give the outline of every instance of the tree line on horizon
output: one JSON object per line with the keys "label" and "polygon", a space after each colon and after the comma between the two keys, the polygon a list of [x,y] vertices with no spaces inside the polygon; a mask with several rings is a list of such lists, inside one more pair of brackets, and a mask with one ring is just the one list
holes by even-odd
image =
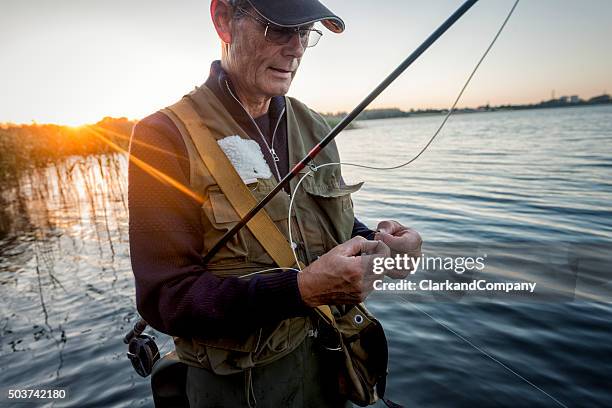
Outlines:
{"label": "tree line on horizon", "polygon": [[[138,122],[124,117],[120,118],[105,117],[96,124],[76,127],[51,124],[0,124],[0,182],[5,183],[28,168],[39,168],[62,160],[70,156],[83,156],[120,152],[127,152],[132,128]],[[531,109],[555,107],[606,104],[612,103],[612,99],[607,93],[585,100],[572,96],[548,100],[537,104],[519,105],[481,106],[477,108],[465,108],[457,110],[458,113],[485,111]],[[426,109],[403,111],[398,108],[364,110],[356,120],[366,120],[405,117],[416,115],[446,113],[446,109]],[[321,113],[331,127],[335,126],[347,115],[346,111],[336,113]],[[355,128],[354,122],[348,128]]]}
{"label": "tree line on horizon", "polygon": [[[488,111],[509,110],[517,110],[547,108],[607,104],[612,103],[612,99],[609,94],[604,93],[585,100],[580,98],[576,95],[570,96],[563,96],[532,104],[521,104],[513,105],[509,104],[493,106],[488,104],[473,108],[463,108],[455,109],[455,113],[467,113]],[[422,109],[411,109],[408,111],[404,111],[398,108],[383,108],[379,109],[372,109],[366,110],[357,116],[356,120],[366,120],[409,117],[409,116],[439,114],[447,113],[449,109],[438,109],[434,108]],[[349,113],[347,112],[337,112],[335,113],[322,113],[323,117],[332,122],[337,123]]]}

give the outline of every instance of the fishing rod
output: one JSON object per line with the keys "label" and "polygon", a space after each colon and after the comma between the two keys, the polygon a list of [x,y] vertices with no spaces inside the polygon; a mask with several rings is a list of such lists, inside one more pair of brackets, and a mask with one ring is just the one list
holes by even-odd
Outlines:
{"label": "fishing rod", "polygon": [[286,176],[233,227],[227,232],[220,239],[208,252],[203,259],[203,263],[207,264],[218,251],[240,230],[281,190],[304,168],[343,130],[378,96],[431,46],[475,4],[479,0],[467,0],[445,21],[414,51],[361,102],[345,117],[316,145],[311,149],[305,157],[292,168]]}

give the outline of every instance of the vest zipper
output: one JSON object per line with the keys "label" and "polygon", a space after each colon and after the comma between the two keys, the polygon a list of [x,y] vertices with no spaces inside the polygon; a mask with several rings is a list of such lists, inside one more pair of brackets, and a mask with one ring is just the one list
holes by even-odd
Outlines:
{"label": "vest zipper", "polygon": [[[276,172],[278,177],[278,181],[282,180],[277,164],[280,159],[274,149],[270,147],[261,131],[252,117],[237,97],[235,96],[226,80],[225,84],[228,91],[233,98],[241,107],[247,115],[257,130],[261,138],[268,149],[272,157]],[[304,262],[309,262],[309,252],[306,248],[306,244],[300,227],[299,227],[296,215],[296,222],[291,224],[295,226],[298,237],[298,240],[303,244],[296,248],[296,252],[300,254]],[[280,114],[274,129],[271,142],[273,147],[276,132],[286,110],[285,106]],[[288,193],[289,199],[291,199],[291,193]],[[290,218],[293,215],[289,214]],[[290,192],[291,188],[289,188]]]}
{"label": "vest zipper", "polygon": [[[283,109],[280,114],[278,118],[272,134],[272,136],[271,143],[272,147],[270,150],[271,153],[275,162],[279,162],[281,160],[280,159],[274,149],[274,142],[276,133],[279,125],[285,112],[285,107],[283,107]],[[279,180],[280,182],[280,177]]]}
{"label": "vest zipper", "polygon": [[[269,152],[272,157],[278,180],[279,181],[282,179],[277,163],[280,159],[276,153],[273,148],[271,148],[263,134],[254,120],[240,101],[234,94],[231,90],[226,79],[225,83],[229,93],[238,103],[242,108],[249,118],[257,130],[260,136]],[[272,135],[272,146],[274,142],[274,137],[279,124],[285,109],[283,109],[275,127],[274,131]]]}

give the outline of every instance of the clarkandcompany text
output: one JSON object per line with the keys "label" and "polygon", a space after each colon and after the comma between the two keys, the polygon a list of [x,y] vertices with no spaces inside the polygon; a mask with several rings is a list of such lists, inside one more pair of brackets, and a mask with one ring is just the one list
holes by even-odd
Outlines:
{"label": "clarkandcompany text", "polygon": [[439,282],[431,280],[424,279],[418,282],[403,279],[395,282],[385,282],[382,280],[376,280],[372,283],[375,291],[414,291],[418,290],[425,291],[502,291],[507,293],[512,292],[528,292],[533,293],[536,286],[536,282],[489,282],[483,279],[466,282],[453,282],[449,280]]}

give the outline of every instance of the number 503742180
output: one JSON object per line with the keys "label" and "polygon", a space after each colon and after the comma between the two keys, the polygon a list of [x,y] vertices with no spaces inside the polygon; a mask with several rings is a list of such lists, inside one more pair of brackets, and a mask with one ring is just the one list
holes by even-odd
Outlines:
{"label": "number 503742180", "polygon": [[66,398],[66,389],[9,389],[7,394],[8,399],[62,399]]}

